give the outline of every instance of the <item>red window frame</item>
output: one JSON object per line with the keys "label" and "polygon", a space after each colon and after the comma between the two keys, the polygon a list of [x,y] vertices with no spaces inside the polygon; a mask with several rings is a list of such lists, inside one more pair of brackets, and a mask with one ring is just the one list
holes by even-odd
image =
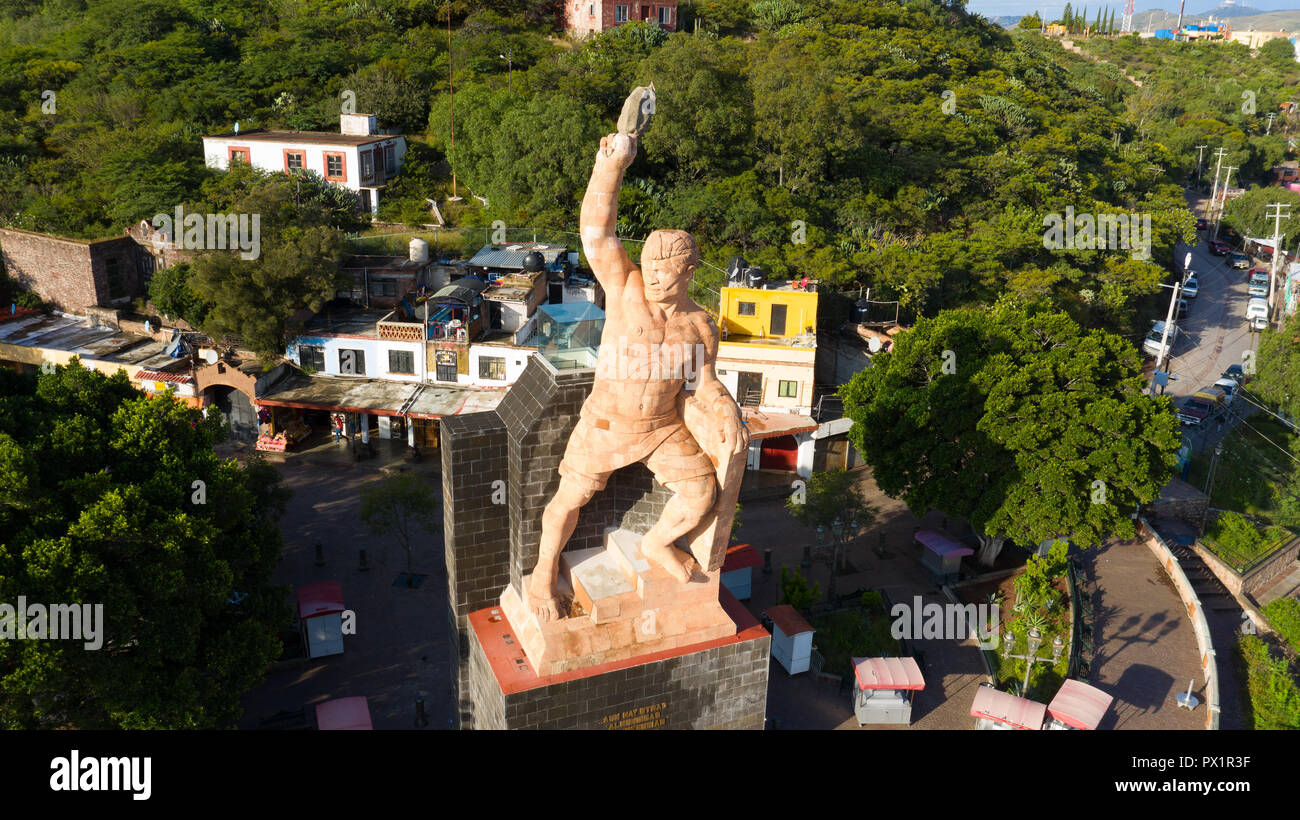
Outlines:
{"label": "red window frame", "polygon": [[[347,177],[346,153],[342,152],[337,152],[327,151],[323,153],[323,168],[326,181],[337,181],[341,182],[346,181]],[[336,157],[340,160],[341,171],[339,175],[331,175],[329,171],[329,162],[332,157]]]}
{"label": "red window frame", "polygon": [[251,148],[247,146],[228,146],[228,166],[235,161],[234,154],[237,152],[242,152],[245,156],[244,162],[251,165]]}
{"label": "red window frame", "polygon": [[300,170],[306,170],[306,151],[301,149],[282,149],[284,160],[284,169],[287,174],[293,170],[289,164],[289,159],[290,155],[298,155],[301,159],[301,166]]}

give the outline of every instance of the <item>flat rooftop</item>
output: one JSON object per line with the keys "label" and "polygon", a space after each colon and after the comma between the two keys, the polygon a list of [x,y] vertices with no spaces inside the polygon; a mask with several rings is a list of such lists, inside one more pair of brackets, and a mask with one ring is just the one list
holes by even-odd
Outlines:
{"label": "flat rooftop", "polygon": [[326,336],[339,335],[362,336],[378,336],[377,323],[392,312],[393,308],[377,308],[373,309],[358,308],[343,310],[335,310],[317,315],[307,322],[299,336]]}
{"label": "flat rooftop", "polygon": [[401,137],[401,135],[351,135],[327,132],[309,132],[282,130],[257,129],[238,133],[232,132],[207,136],[203,138],[228,141],[248,141],[291,142],[330,145],[362,145]]}
{"label": "flat rooftop", "polygon": [[173,359],[165,353],[165,344],[145,335],[126,333],[110,327],[93,326],[85,318],[51,314],[29,315],[6,321],[0,316],[0,344],[73,353],[84,359],[115,362],[151,370],[164,371],[175,368],[178,363],[187,364],[186,360]]}

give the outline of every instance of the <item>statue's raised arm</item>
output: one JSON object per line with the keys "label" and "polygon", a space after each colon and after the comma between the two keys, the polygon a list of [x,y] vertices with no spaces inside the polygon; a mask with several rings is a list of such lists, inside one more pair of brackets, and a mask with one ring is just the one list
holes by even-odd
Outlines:
{"label": "statue's raised arm", "polygon": [[640,136],[648,125],[650,116],[654,112],[655,96],[651,87],[635,89],[626,102],[618,124],[619,132],[602,138],[580,213],[580,229],[583,248],[595,276],[606,291],[622,288],[635,266],[616,235],[618,197],[625,172],[635,157]]}

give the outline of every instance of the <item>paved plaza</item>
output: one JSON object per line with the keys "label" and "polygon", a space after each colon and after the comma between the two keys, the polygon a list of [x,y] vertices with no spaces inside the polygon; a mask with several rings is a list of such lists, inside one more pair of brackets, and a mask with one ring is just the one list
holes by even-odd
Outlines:
{"label": "paved plaza", "polygon": [[[357,634],[345,636],[345,654],[313,660],[289,660],[273,665],[264,683],[245,696],[242,728],[255,728],[282,710],[293,712],[332,698],[365,694],[377,729],[415,728],[415,698],[424,696],[430,728],[451,728],[455,710],[451,698],[450,636],[445,619],[446,582],[440,533],[419,535],[414,571],[428,575],[418,590],[392,585],[407,565],[403,550],[389,539],[367,535],[358,517],[360,487],[394,469],[413,469],[437,485],[441,480],[437,459],[410,463],[401,444],[377,440],[375,457],[355,460],[350,443],[335,443],[317,434],[302,452],[268,455],[294,493],[282,523],[286,550],[273,580],[291,587],[328,580],[341,582],[345,605],[356,613]],[[1204,713],[1176,709],[1171,697],[1196,678],[1195,693],[1202,693],[1192,629],[1171,586],[1148,549],[1136,542],[1112,542],[1084,555],[1098,578],[1095,608],[1097,650],[1090,680],[1117,697],[1102,729],[1201,729]],[[940,527],[957,536],[965,532],[936,513],[919,520],[899,501],[885,497],[864,470],[860,483],[868,500],[878,510],[877,522],[846,549],[850,571],[835,578],[837,594],[865,588],[882,589],[897,603],[921,594],[926,603],[946,603],[920,562],[912,537],[915,527]],[[973,729],[969,709],[978,685],[987,679],[976,643],[972,640],[917,640],[927,686],[916,698],[911,729]],[[749,610],[757,615],[778,602],[781,566],[798,569],[806,546],[816,543],[815,533],[792,520],[779,500],[744,500],[738,539],[760,551],[772,549],[772,574],[755,567]],[[858,729],[848,688],[810,673],[791,676],[773,660],[770,670],[767,716],[781,729]],[[830,576],[826,563],[817,560],[804,574],[826,592]],[[359,572],[358,549],[367,548],[370,571]],[[325,567],[316,567],[315,543],[324,544]],[[248,447],[226,446],[227,453],[247,458]],[[885,553],[877,553],[883,532]]]}

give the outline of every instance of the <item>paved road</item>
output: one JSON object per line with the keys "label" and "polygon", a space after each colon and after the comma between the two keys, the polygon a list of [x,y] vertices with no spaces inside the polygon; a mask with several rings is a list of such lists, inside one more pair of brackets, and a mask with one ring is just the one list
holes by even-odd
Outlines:
{"label": "paved road", "polygon": [[[1179,323],[1184,335],[1174,349],[1170,371],[1179,379],[1169,385],[1166,392],[1176,397],[1188,396],[1204,385],[1213,383],[1230,364],[1243,364],[1243,352],[1257,350],[1259,334],[1250,332],[1244,319],[1248,300],[1246,271],[1231,269],[1225,258],[1212,255],[1205,240],[1192,247],[1180,244],[1174,256],[1180,265],[1189,249],[1193,257],[1191,269],[1198,274],[1199,296],[1189,300],[1189,316]],[[1189,207],[1199,215],[1203,212],[1202,197],[1188,195]],[[1264,266],[1263,261],[1256,261],[1255,266]]]}

